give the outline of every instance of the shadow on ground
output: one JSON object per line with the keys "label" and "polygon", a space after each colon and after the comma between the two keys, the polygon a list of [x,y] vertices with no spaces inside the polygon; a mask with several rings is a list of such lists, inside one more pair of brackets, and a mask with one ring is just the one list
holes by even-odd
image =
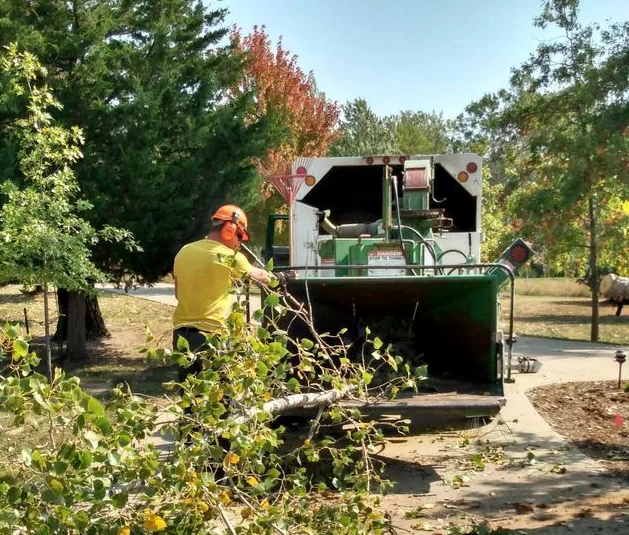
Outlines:
{"label": "shadow on ground", "polygon": [[[126,383],[134,393],[154,397],[160,397],[167,392],[163,384],[170,381],[176,381],[178,377],[176,367],[172,366],[147,364],[144,355],[137,350],[133,352],[134,356],[130,358],[128,350],[124,352],[113,348],[108,338],[88,341],[88,350],[89,358],[81,361],[70,361],[62,357],[63,350],[56,341],[51,344],[51,357],[53,369],[60,368],[69,376],[78,376],[81,380],[81,385],[87,392],[96,397],[104,397],[110,389],[121,383]],[[36,370],[43,375],[47,375],[44,340],[34,339],[29,346],[42,360]]]}
{"label": "shadow on ground", "polygon": [[380,456],[375,456],[375,459],[385,464],[383,477],[391,481],[394,486],[386,493],[391,493],[395,494],[402,493],[417,495],[429,495],[430,491],[431,485],[441,480],[441,476],[436,472],[432,466],[426,465],[411,461]]}
{"label": "shadow on ground", "polygon": [[[620,474],[622,478],[610,473],[558,439],[557,443],[539,444],[539,435],[519,433],[506,442],[505,436],[485,437],[464,447],[457,447],[456,435],[431,447],[425,436],[406,437],[414,449],[396,456],[395,448],[389,449],[384,460],[387,465],[386,476],[396,483],[383,499],[398,527],[408,531],[435,529],[434,533],[444,533],[453,526],[479,526],[486,522],[493,530],[502,527],[512,530],[504,533],[534,535],[559,535],[581,533],[627,534],[629,530],[627,473]],[[489,457],[482,452],[487,448],[503,448],[504,456]],[[486,533],[482,531],[461,531],[456,533]]]}

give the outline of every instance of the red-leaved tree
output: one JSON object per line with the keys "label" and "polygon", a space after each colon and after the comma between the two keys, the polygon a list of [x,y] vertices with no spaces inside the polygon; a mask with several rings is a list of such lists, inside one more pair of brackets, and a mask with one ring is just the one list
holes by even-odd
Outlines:
{"label": "red-leaved tree", "polygon": [[254,91],[257,101],[256,113],[261,117],[269,113],[278,116],[283,126],[287,127],[287,134],[280,145],[257,163],[261,175],[286,174],[290,172],[290,165],[298,156],[324,156],[331,144],[339,136],[338,123],[340,109],[336,102],[327,100],[324,93],[318,90],[312,71],[306,74],[297,64],[297,56],[292,54],[283,47],[281,37],[275,48],[265,32],[264,26],[255,26],[249,35],[243,35],[239,28],[234,27],[231,34],[232,44],[236,52],[246,56],[245,77],[235,92]]}

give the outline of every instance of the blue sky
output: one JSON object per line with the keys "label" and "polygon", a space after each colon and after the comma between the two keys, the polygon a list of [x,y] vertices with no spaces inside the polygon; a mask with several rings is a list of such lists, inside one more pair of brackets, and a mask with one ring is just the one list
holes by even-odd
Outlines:
{"label": "blue sky", "polygon": [[[318,86],[329,98],[342,104],[359,97],[365,99],[378,115],[394,114],[402,110],[443,112],[444,116],[454,118],[472,101],[508,85],[510,70],[525,61],[541,41],[560,35],[556,29],[543,33],[532,25],[532,19],[541,12],[541,0],[221,0],[218,4],[230,10],[226,23],[238,25],[246,34],[256,25],[264,25],[274,44],[281,35],[285,49],[298,56],[298,64],[305,71],[312,71]],[[597,22],[605,26],[608,21],[619,22],[629,20],[629,0],[581,0],[580,14],[582,23]]]}

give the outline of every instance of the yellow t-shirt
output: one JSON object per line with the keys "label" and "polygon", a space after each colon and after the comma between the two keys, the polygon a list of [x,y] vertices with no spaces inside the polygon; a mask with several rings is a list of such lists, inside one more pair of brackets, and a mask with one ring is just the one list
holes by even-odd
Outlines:
{"label": "yellow t-shirt", "polygon": [[173,274],[177,280],[177,305],[174,312],[173,323],[175,329],[182,326],[195,327],[205,332],[226,332],[226,318],[230,310],[231,298],[229,291],[232,286],[233,278],[240,278],[250,273],[252,266],[242,253],[236,252],[220,243],[209,239],[203,239],[186,245],[176,254]]}

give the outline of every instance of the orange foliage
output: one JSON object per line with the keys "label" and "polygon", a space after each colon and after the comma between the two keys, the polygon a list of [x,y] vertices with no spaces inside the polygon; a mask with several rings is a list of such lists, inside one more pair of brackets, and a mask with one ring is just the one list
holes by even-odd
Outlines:
{"label": "orange foliage", "polygon": [[292,163],[298,156],[324,156],[330,145],[340,134],[337,127],[340,110],[337,103],[326,99],[324,94],[318,91],[312,72],[305,74],[297,65],[297,57],[285,50],[280,39],[274,50],[264,28],[255,26],[251,34],[243,36],[240,29],[236,27],[232,28],[231,39],[235,51],[246,56],[245,78],[240,87],[233,89],[238,92],[254,90],[257,98],[257,113],[259,118],[269,112],[279,115],[290,130],[290,134],[281,146],[270,152],[264,160],[257,163],[258,171],[265,176],[276,174],[288,174]]}

